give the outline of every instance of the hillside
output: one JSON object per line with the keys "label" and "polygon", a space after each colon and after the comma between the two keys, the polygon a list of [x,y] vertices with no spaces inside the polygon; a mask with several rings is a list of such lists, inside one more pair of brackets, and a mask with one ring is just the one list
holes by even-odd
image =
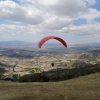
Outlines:
{"label": "hillside", "polygon": [[[51,47],[47,47],[43,49],[39,49],[34,47],[23,47],[17,48],[17,45],[15,49],[15,47],[1,47],[0,50],[0,70],[1,78],[3,73],[4,77],[0,79],[6,79],[4,80],[0,80],[0,100],[100,100],[100,50],[98,49],[93,49],[88,47],[88,49],[83,47],[70,47],[66,48],[56,47],[58,48]],[[48,82],[44,82],[43,79],[46,78],[44,75],[49,75],[46,77],[50,76]],[[51,66],[51,62],[52,62],[56,63],[54,67]],[[24,77],[28,81],[23,81]],[[15,76],[19,76],[19,78],[15,78]],[[36,79],[37,82],[34,82],[35,77]],[[10,79],[8,82],[7,79]],[[14,79],[11,82],[10,80]],[[57,81],[58,82],[53,82],[53,81]],[[42,75],[43,77],[40,76]]]}
{"label": "hillside", "polygon": [[100,100],[100,73],[94,73],[96,74],[86,75],[88,76],[83,76],[76,78],[65,81],[56,82],[52,82],[46,83],[47,82],[41,83],[36,82],[30,83],[19,83],[7,81],[1,81],[0,79],[0,100]]}

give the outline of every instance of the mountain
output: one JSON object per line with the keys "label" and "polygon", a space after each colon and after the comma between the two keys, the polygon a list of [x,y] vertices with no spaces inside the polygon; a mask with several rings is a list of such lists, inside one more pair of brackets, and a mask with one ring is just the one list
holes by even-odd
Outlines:
{"label": "mountain", "polygon": [[10,41],[4,42],[6,41],[0,42],[0,46],[36,46],[37,44],[38,43],[34,43],[22,41],[14,40],[16,41]]}
{"label": "mountain", "polygon": [[100,43],[87,43],[83,44],[79,44],[69,45],[69,47],[67,51],[74,52],[78,52],[76,51],[80,52],[94,50],[100,50]]}
{"label": "mountain", "polygon": [[[37,47],[38,47],[38,43],[33,43],[24,41],[20,41],[17,40],[13,41],[4,41],[0,42],[0,46],[18,46],[16,47],[23,46],[33,46],[34,48],[34,46]],[[43,46],[46,47],[56,47],[54,46],[58,47],[62,47],[64,46],[60,43],[44,43]]]}
{"label": "mountain", "polygon": [[[7,42],[4,41],[0,42],[0,46],[14,46],[18,47],[21,46],[19,47],[24,46],[29,46],[38,47],[38,43],[34,43],[22,41],[14,40],[16,41],[5,41]],[[82,49],[90,49],[88,48],[92,49],[90,48],[95,49],[100,49],[100,43],[87,43],[83,44],[78,44],[68,45],[68,48],[79,49],[79,50]],[[64,46],[60,43],[44,43],[44,45],[42,46],[47,47],[62,47]]]}
{"label": "mountain", "polygon": [[71,47],[88,47],[86,46],[93,47],[100,47],[100,43],[86,43],[84,44],[78,44],[68,45]]}

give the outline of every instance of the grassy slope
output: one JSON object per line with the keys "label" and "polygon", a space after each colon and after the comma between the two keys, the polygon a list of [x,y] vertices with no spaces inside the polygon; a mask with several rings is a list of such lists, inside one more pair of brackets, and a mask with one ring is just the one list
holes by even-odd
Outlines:
{"label": "grassy slope", "polygon": [[100,73],[95,73],[97,74],[93,74],[86,76],[82,76],[77,78],[64,81],[58,82],[40,83],[34,82],[36,83],[22,83],[14,82],[4,81],[0,81],[0,100],[100,100]]}

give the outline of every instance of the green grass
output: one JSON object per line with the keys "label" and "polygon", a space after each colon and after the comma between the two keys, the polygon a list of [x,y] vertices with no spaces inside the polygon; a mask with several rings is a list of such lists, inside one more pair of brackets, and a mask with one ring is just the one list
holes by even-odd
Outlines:
{"label": "green grass", "polygon": [[36,82],[22,83],[18,82],[2,81],[1,79],[0,84],[0,100],[100,100],[100,73],[95,73],[97,74],[86,75],[88,76],[83,76],[76,78],[64,81],[56,82]]}

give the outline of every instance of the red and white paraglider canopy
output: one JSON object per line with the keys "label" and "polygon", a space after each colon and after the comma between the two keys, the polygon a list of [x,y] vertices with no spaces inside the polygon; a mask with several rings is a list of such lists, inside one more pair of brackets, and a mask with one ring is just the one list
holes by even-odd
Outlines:
{"label": "red and white paraglider canopy", "polygon": [[43,44],[47,41],[51,39],[55,39],[62,43],[66,48],[67,46],[66,42],[62,39],[58,37],[54,36],[48,36],[46,37],[41,40],[40,41],[38,45],[39,48],[41,48]]}

